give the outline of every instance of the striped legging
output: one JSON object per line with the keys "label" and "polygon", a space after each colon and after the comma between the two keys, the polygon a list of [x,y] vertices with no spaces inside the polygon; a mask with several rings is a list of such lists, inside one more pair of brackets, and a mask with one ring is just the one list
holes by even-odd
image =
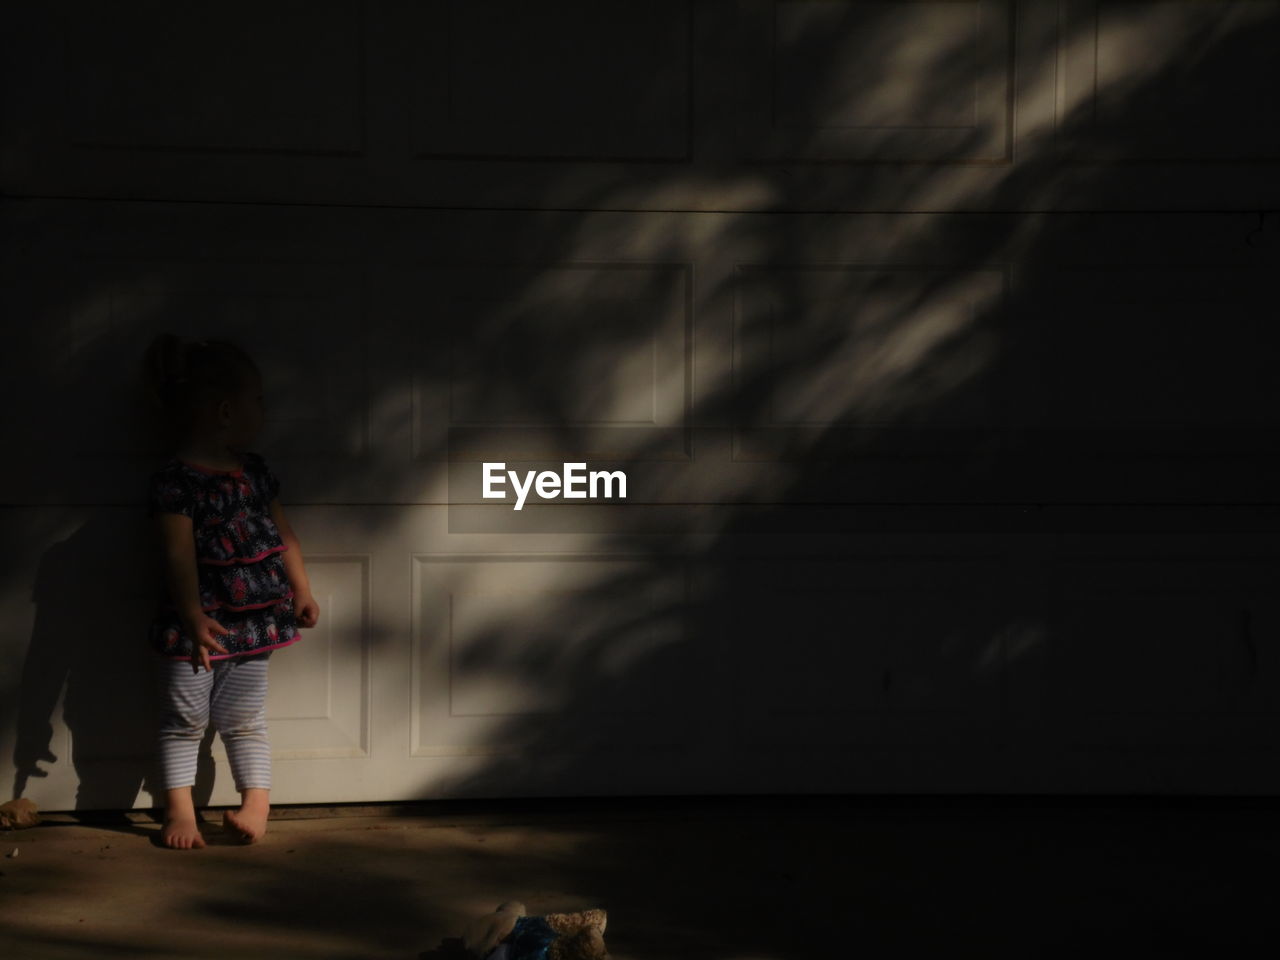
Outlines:
{"label": "striped legging", "polygon": [[213,660],[212,671],[193,672],[190,660],[162,659],[160,665],[159,755],[164,789],[170,789],[194,785],[199,747],[211,717],[227,753],[237,792],[256,787],[271,788],[271,760],[266,721],[267,669],[271,651],[258,654]]}

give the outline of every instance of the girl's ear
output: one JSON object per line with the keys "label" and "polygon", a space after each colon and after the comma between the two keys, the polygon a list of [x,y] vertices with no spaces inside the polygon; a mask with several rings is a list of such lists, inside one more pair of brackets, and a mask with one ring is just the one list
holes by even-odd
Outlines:
{"label": "girl's ear", "polygon": [[222,425],[227,426],[232,422],[233,417],[233,413],[230,401],[224,399],[219,402],[217,410],[218,420]]}

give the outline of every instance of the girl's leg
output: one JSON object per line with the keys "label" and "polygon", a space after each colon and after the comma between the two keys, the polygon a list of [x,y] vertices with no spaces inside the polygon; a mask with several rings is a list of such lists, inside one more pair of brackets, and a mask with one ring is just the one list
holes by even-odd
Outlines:
{"label": "girl's leg", "polygon": [[211,699],[211,714],[227,752],[237,790],[241,793],[242,803],[240,810],[224,814],[224,826],[247,842],[252,842],[264,835],[269,809],[269,791],[271,784],[271,760],[266,721],[267,671],[270,651],[260,654],[223,661],[228,669],[215,681]]}
{"label": "girl's leg", "polygon": [[204,847],[205,843],[197,827],[191,791],[195,781],[198,751],[209,721],[209,699],[214,675],[205,671],[193,673],[190,662],[164,659],[159,664],[159,688],[161,695],[158,736],[159,755],[166,810],[161,835],[162,842],[168,847],[182,849]]}

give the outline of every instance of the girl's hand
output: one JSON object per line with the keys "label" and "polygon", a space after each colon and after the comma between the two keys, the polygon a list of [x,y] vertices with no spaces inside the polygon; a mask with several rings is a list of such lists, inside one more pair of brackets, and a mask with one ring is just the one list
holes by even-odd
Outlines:
{"label": "girl's hand", "polygon": [[294,603],[295,615],[298,626],[304,628],[310,628],[315,626],[319,620],[320,608],[312,595],[309,591],[294,597]]}
{"label": "girl's hand", "polygon": [[188,635],[193,638],[193,652],[191,658],[194,673],[198,673],[201,666],[207,671],[211,671],[210,649],[226,654],[227,649],[217,641],[216,637],[233,633],[216,620],[202,613],[197,617],[184,622]]}

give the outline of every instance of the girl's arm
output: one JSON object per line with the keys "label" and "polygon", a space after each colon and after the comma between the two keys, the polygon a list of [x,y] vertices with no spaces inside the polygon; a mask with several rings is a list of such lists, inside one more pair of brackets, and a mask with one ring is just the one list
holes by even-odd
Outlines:
{"label": "girl's arm", "polygon": [[294,594],[293,603],[299,627],[313,627],[318,622],[319,608],[312,594],[302,555],[300,544],[297,537],[285,516],[280,501],[276,498],[270,502],[270,512],[283,541],[287,548],[282,554],[284,566]]}
{"label": "girl's arm", "polygon": [[169,595],[188,634],[193,640],[192,666],[198,671],[198,664],[211,671],[208,649],[226,653],[227,649],[217,642],[216,637],[230,632],[215,620],[205,615],[202,609],[199,596],[194,538],[191,517],[181,514],[164,512],[156,514],[157,527]]}
{"label": "girl's arm", "polygon": [[198,590],[197,567],[191,518],[182,514],[162,513],[156,515],[166,578],[170,598],[177,608],[180,617],[186,621],[202,613]]}

